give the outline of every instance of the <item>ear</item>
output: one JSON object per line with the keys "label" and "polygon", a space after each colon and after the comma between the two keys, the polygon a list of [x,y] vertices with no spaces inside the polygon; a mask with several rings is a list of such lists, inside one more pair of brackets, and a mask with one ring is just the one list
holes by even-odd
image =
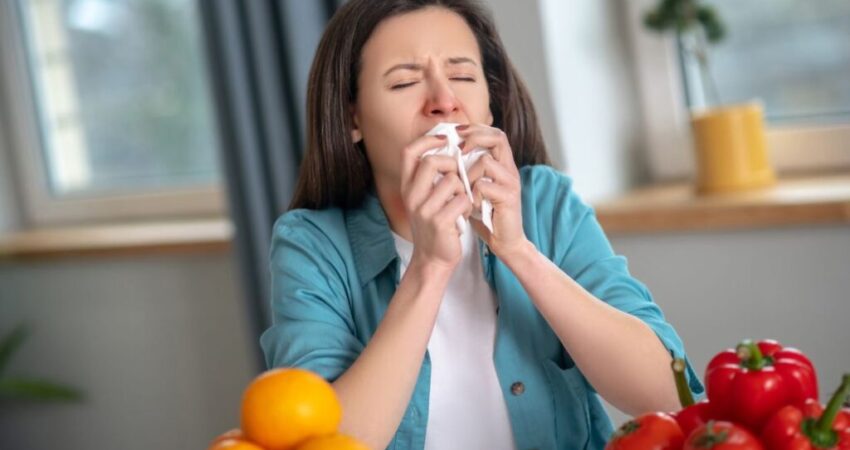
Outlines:
{"label": "ear", "polygon": [[356,144],[362,140],[362,134],[359,127],[359,119],[356,110],[355,105],[349,105],[349,112],[352,118],[353,127],[351,133],[352,142]]}

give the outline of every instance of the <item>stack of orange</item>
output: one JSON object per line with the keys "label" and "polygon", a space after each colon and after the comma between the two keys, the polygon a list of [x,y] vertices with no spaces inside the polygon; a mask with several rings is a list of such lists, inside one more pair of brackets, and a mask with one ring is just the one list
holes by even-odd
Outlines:
{"label": "stack of orange", "polygon": [[241,428],[231,430],[215,438],[208,450],[369,450],[367,446],[337,431],[342,415],[341,405],[331,385],[318,375],[306,370],[294,368],[282,368],[267,371],[255,378],[246,389],[243,395],[241,413]]}

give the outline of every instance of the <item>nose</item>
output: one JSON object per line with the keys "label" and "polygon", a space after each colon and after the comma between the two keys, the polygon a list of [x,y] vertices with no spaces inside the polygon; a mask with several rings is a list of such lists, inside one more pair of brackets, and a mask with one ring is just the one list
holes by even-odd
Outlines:
{"label": "nose", "polygon": [[449,117],[455,117],[460,109],[460,104],[451,87],[449,80],[439,74],[435,74],[429,78],[427,96],[424,107],[424,114],[429,117],[438,117],[442,118]]}

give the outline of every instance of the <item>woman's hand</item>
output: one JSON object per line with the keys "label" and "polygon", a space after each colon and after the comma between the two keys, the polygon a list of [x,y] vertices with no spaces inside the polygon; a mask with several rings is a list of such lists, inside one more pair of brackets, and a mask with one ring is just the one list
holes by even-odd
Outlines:
{"label": "woman's hand", "polygon": [[[410,265],[422,265],[434,267],[446,274],[450,274],[463,257],[456,223],[459,216],[468,217],[472,210],[472,205],[465,192],[463,184],[458,175],[458,167],[455,159],[447,156],[433,155],[421,159],[423,153],[446,145],[446,136],[425,136],[415,140],[404,149],[402,157],[401,188],[402,199],[409,221],[413,238],[414,250]],[[435,186],[434,179],[439,174],[444,175]]]}
{"label": "woman's hand", "polygon": [[521,181],[506,134],[501,130],[481,124],[472,124],[465,127],[458,127],[458,133],[463,141],[461,149],[465,154],[476,148],[488,150],[468,171],[468,178],[473,191],[474,205],[479,209],[483,198],[489,200],[493,206],[493,230],[492,234],[479,220],[472,219],[471,222],[474,229],[497,256],[504,258],[515,252],[525,250],[529,243],[523,229],[521,198]]}

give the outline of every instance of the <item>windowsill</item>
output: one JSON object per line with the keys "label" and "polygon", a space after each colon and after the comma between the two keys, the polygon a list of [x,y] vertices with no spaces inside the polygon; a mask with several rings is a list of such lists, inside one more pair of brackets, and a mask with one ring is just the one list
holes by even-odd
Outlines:
{"label": "windowsill", "polygon": [[227,218],[211,218],[178,221],[81,226],[37,229],[0,234],[0,261],[7,259],[30,259],[96,255],[101,256],[152,254],[225,252],[230,249],[233,233],[233,226]]}
{"label": "windowsill", "polygon": [[600,223],[608,235],[686,231],[701,231],[739,229],[751,229],[793,226],[850,224],[850,171],[841,173],[798,176],[783,176],[774,187],[746,192],[702,197],[695,194],[689,182],[683,182],[653,185],[630,192],[621,197],[594,205]]}
{"label": "windowsill", "polygon": [[[635,190],[621,197],[594,205],[597,217],[608,235],[686,231],[702,231],[736,229],[752,229],[791,226],[850,224],[850,173],[826,175],[784,176],[774,187],[755,191],[704,197],[696,196],[689,182],[659,184]],[[103,256],[182,253],[217,253],[230,251],[234,231],[232,223],[226,217],[177,221],[80,226],[38,229],[0,234],[0,259],[32,259],[77,256]]]}

